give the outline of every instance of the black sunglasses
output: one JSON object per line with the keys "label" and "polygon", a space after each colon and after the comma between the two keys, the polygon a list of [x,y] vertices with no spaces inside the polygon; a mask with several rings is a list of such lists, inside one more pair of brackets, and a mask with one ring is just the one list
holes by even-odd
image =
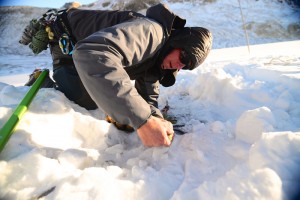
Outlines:
{"label": "black sunglasses", "polygon": [[189,68],[190,63],[191,65],[191,60],[189,56],[186,52],[186,51],[182,49],[180,53],[180,57],[179,58],[181,63],[185,65],[184,69],[185,68]]}

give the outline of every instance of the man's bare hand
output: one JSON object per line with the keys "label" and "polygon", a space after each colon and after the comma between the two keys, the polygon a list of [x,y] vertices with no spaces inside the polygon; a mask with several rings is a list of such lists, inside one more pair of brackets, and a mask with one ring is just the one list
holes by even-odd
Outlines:
{"label": "man's bare hand", "polygon": [[157,117],[151,116],[144,125],[143,125],[138,129],[137,130],[138,135],[144,145],[148,147],[155,147],[164,145],[165,146],[170,146],[171,142],[170,138],[174,138],[173,137],[174,132],[172,123],[166,120]]}

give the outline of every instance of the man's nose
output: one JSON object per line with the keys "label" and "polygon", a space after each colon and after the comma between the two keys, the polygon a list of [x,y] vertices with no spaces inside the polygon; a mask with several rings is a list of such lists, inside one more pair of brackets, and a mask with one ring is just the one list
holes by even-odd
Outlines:
{"label": "man's nose", "polygon": [[177,62],[176,67],[176,69],[181,69],[186,65],[180,62]]}

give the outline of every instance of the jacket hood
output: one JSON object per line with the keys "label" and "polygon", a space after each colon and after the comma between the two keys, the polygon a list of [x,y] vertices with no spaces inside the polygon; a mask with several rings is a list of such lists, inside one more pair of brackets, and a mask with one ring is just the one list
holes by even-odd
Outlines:
{"label": "jacket hood", "polygon": [[183,68],[183,69],[187,69],[192,70],[202,64],[208,55],[212,47],[212,35],[210,31],[202,27],[186,27],[182,29],[174,31],[174,33],[170,38],[170,46],[173,48],[181,48],[187,53],[191,63],[190,65]]}
{"label": "jacket hood", "polygon": [[[183,68],[185,70],[192,70],[194,69],[203,63],[210,51],[212,46],[212,35],[210,31],[204,28],[200,27],[185,27],[184,29],[178,30],[173,31],[168,41],[164,46],[161,53],[161,58],[159,62],[162,62],[162,60],[172,49],[176,48],[180,48],[184,50],[188,54],[188,58],[191,60],[190,65]],[[172,70],[161,70],[162,76],[160,80],[160,84],[161,84],[165,87],[169,87],[176,83],[176,77],[179,70],[176,69]]]}
{"label": "jacket hood", "polygon": [[162,25],[165,29],[165,30],[169,37],[170,35],[172,30],[176,29],[180,29],[184,27],[186,22],[186,20],[181,18],[173,13],[172,10],[171,12],[167,6],[168,5],[162,4],[161,3],[147,9],[146,13],[146,17],[153,19]]}

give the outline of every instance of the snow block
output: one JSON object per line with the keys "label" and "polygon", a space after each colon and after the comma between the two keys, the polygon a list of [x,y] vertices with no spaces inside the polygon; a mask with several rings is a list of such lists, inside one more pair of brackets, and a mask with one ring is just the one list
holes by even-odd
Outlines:
{"label": "snow block", "polygon": [[269,132],[274,130],[273,125],[274,127],[275,121],[273,114],[269,108],[265,107],[261,107],[256,109],[252,110],[245,111],[240,117],[237,121],[235,130],[236,138],[250,144],[252,144],[261,138],[263,132]]}

